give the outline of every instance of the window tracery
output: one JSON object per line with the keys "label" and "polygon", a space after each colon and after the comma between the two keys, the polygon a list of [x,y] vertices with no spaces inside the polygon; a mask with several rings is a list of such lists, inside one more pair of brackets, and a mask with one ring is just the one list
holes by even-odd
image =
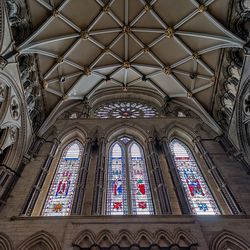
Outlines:
{"label": "window tracery", "polygon": [[193,214],[202,215],[219,215],[220,213],[219,209],[203,176],[198,166],[196,161],[193,156],[191,151],[185,144],[175,138],[170,144],[170,148],[173,156],[176,169],[187,199],[189,204],[190,209]]}
{"label": "window tracery", "polygon": [[73,203],[74,195],[78,179],[79,171],[82,159],[83,149],[83,145],[77,140],[72,142],[64,149],[60,159],[53,179],[50,187],[42,213],[43,216],[65,216],[70,215]]}
{"label": "window tracery", "polygon": [[156,117],[160,114],[159,113],[156,108],[148,104],[144,103],[129,101],[124,101],[120,102],[117,102],[107,103],[100,106],[95,110],[94,115],[97,118],[140,118],[138,117],[145,118],[151,118]]}
{"label": "window tracery", "polygon": [[128,214],[139,215],[145,215],[154,214],[154,211],[151,194],[148,176],[142,148],[138,143],[127,137],[123,137],[112,145],[109,152],[108,180],[106,210],[106,214],[111,215],[124,215]]}

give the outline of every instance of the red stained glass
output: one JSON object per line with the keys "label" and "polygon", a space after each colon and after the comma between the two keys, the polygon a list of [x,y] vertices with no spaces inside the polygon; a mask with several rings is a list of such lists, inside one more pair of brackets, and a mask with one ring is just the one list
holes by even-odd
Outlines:
{"label": "red stained glass", "polygon": [[74,141],[67,146],[64,150],[61,157],[57,167],[56,172],[50,187],[42,213],[43,216],[62,216],[69,215],[73,204],[73,200],[76,186],[78,180],[78,176],[80,167],[83,149],[82,144],[78,141]]}
{"label": "red stained glass", "polygon": [[175,139],[170,143],[171,152],[172,152],[176,168],[188,201],[189,202],[189,206],[193,214],[204,215],[219,215],[220,213],[218,207],[200,170],[191,152],[187,146],[183,143]]}

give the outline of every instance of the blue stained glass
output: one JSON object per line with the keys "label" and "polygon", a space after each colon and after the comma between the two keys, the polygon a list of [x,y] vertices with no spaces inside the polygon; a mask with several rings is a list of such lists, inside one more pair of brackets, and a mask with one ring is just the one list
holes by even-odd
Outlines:
{"label": "blue stained glass", "polygon": [[200,171],[198,166],[191,152],[187,146],[183,143],[176,139],[174,139],[170,144],[171,151],[173,155],[175,164],[187,198],[191,210],[193,214],[202,215],[219,215],[220,212],[216,203],[201,172]]}
{"label": "blue stained glass", "polygon": [[108,179],[107,203],[107,214],[114,215],[123,215],[128,213],[127,204],[127,199],[126,180],[124,160],[124,155],[121,146],[117,143],[111,147],[109,160]]}
{"label": "blue stained glass", "polygon": [[51,184],[42,213],[43,216],[66,216],[70,214],[73,203],[73,200],[76,186],[78,179],[79,170],[82,158],[83,147],[81,143],[76,140],[68,145],[64,150],[61,157],[57,167],[56,172]]}
{"label": "blue stained glass", "polygon": [[147,172],[142,150],[139,145],[131,140],[132,139],[127,140],[127,137],[123,137],[110,148],[109,158],[108,177],[107,199],[106,210],[106,214],[113,215],[138,214],[143,215],[154,214],[153,206]]}
{"label": "blue stained glass", "polygon": [[143,215],[154,214],[154,212],[151,195],[149,184],[145,162],[143,156],[142,149],[140,149],[139,145],[135,143],[134,143],[130,146],[129,151],[129,161],[130,183],[130,188],[132,203],[132,213],[134,214]]}

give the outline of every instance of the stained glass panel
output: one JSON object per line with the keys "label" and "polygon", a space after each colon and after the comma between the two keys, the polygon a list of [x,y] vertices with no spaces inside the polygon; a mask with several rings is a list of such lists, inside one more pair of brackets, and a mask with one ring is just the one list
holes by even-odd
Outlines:
{"label": "stained glass panel", "polygon": [[111,215],[121,215],[132,214],[145,215],[154,214],[154,210],[152,200],[149,183],[145,162],[144,160],[142,148],[128,137],[124,136],[117,141],[110,149],[109,156],[108,179],[107,199],[106,210],[106,214]]}
{"label": "stained glass panel", "polygon": [[154,211],[152,201],[149,184],[145,162],[144,160],[142,151],[136,143],[134,143],[130,146],[129,151],[129,169],[130,185],[130,189],[132,204],[132,214],[145,215],[154,214]]}
{"label": "stained glass panel", "polygon": [[66,216],[70,214],[72,206],[76,186],[78,178],[79,170],[81,162],[83,150],[82,144],[78,141],[74,141],[65,148],[63,152],[56,170],[56,172],[49,190],[44,207],[42,213],[43,216]]}
{"label": "stained glass panel", "polygon": [[113,215],[123,215],[128,213],[127,197],[126,180],[124,152],[118,142],[111,147],[109,158],[108,179],[107,199],[107,203],[106,214]]}
{"label": "stained glass panel", "polygon": [[219,215],[220,212],[216,203],[201,172],[200,171],[198,166],[191,152],[187,146],[183,143],[175,139],[170,143],[171,151],[173,155],[175,163],[178,173],[186,194],[189,204],[191,210],[193,214],[202,215]]}

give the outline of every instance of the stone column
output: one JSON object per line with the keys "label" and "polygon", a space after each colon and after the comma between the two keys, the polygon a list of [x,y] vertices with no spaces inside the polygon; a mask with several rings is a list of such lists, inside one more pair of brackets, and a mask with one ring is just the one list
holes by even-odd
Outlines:
{"label": "stone column", "polygon": [[209,169],[209,170],[217,184],[227,203],[231,210],[233,214],[243,214],[243,212],[239,205],[237,203],[232,193],[217,167],[214,163],[212,159],[209,154],[204,147],[201,140],[200,141],[200,137],[196,137],[193,141],[202,155]]}
{"label": "stone column", "polygon": [[159,158],[155,145],[155,140],[152,136],[147,139],[147,145],[149,153],[148,157],[151,163],[153,175],[154,177],[156,187],[159,200],[162,215],[163,214],[170,214],[171,212],[171,208],[169,202],[168,194],[166,185],[165,185],[163,176],[159,160]]}
{"label": "stone column", "polygon": [[81,166],[78,179],[78,183],[76,189],[75,194],[72,211],[71,213],[73,214],[80,215],[82,214],[83,204],[83,200],[85,192],[86,182],[89,166],[90,161],[92,156],[91,157],[92,151],[92,140],[91,138],[87,138],[87,140],[85,144],[83,157],[82,159]]}
{"label": "stone column", "polygon": [[[16,182],[20,176],[19,173],[13,170],[7,166],[5,165],[0,165],[0,210],[6,203],[6,201],[14,186]],[[21,164],[24,164],[24,158]]]}
{"label": "stone column", "polygon": [[101,215],[102,213],[102,204],[104,187],[104,183],[105,163],[105,159],[106,143],[105,138],[102,137],[98,139],[98,151],[96,171],[95,182],[95,186],[93,203],[92,210],[92,214],[97,215]]}
{"label": "stone column", "polygon": [[28,153],[30,154],[28,155],[35,156],[38,154],[38,153],[41,147],[45,141],[45,139],[43,138],[35,137],[33,140],[32,144],[31,145]]}
{"label": "stone column", "polygon": [[232,144],[225,136],[226,135],[222,135],[222,136],[217,137],[216,140],[221,146],[223,149],[227,154],[230,158],[233,158],[241,164],[241,165],[247,173],[249,176],[250,174],[250,167],[249,165],[244,158],[243,154],[236,149]]}
{"label": "stone column", "polygon": [[60,142],[56,139],[54,139],[52,143],[52,148],[51,146],[50,152],[39,173],[36,179],[35,183],[31,192],[29,196],[26,204],[23,210],[23,215],[25,215],[30,216],[32,212],[38,197],[40,193],[42,187],[47,175],[48,171],[50,167],[55,154],[57,149]]}
{"label": "stone column", "polygon": [[183,189],[182,184],[177,171],[174,161],[172,157],[171,150],[169,146],[170,143],[166,137],[163,137],[161,141],[162,141],[162,146],[164,153],[165,157],[169,167],[169,171],[174,185],[178,200],[179,200],[180,206],[183,214],[190,214],[190,210],[188,204],[188,202],[185,195],[185,191]]}

